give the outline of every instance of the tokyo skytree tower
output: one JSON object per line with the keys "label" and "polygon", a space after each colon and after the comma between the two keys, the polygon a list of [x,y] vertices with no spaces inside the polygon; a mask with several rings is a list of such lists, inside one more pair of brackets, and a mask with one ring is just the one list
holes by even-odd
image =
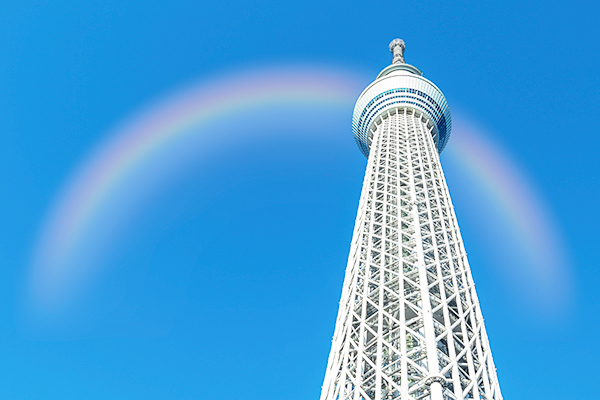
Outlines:
{"label": "tokyo skytree tower", "polygon": [[468,261],[438,154],[447,143],[451,127],[450,111],[442,92],[415,67],[404,62],[405,42],[397,38],[389,44],[394,59],[361,94],[355,106],[352,124],[355,141],[368,160],[328,365],[320,400],[385,400],[402,399],[455,400],[471,399],[502,400],[499,385]]}

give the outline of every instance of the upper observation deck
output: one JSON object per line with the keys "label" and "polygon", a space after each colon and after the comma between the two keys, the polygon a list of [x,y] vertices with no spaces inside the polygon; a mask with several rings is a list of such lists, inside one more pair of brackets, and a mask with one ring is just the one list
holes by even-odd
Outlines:
{"label": "upper observation deck", "polygon": [[438,87],[430,81],[422,76],[421,71],[412,65],[405,63],[403,55],[405,47],[404,41],[395,38],[389,45],[390,50],[393,54],[393,63],[381,71],[375,80],[362,92],[357,101],[354,110],[352,124],[353,133],[358,146],[363,154],[368,157],[371,143],[371,129],[376,120],[378,115],[390,109],[401,107],[405,107],[421,111],[430,118],[434,125],[432,133],[439,153],[443,150],[448,140],[451,129],[451,115],[446,99]]}

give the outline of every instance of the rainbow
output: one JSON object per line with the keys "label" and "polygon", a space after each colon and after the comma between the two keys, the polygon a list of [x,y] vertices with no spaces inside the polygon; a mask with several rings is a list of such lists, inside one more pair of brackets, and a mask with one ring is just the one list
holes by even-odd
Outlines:
{"label": "rainbow", "polygon": [[[231,75],[181,91],[154,106],[141,112],[113,132],[84,162],[67,183],[53,206],[45,223],[34,251],[28,289],[30,303],[41,313],[50,313],[68,302],[69,296],[93,274],[73,260],[82,253],[83,239],[94,227],[94,221],[101,219],[109,207],[122,193],[133,176],[144,176],[165,153],[199,135],[207,136],[207,127],[240,114],[267,110],[274,107],[317,107],[323,109],[348,109],[349,116],[356,98],[368,80],[343,70],[305,67],[278,67]],[[556,241],[548,236],[540,237],[539,231],[554,232],[549,216],[520,173],[493,144],[478,139],[478,135],[470,131],[470,135],[453,134],[450,160],[465,164],[468,170],[477,171],[480,189],[490,193],[500,209],[511,221],[523,241],[532,244],[533,251],[542,253],[547,240]],[[540,270],[533,273],[540,276]]]}
{"label": "rainbow", "polygon": [[507,233],[511,239],[498,241],[510,245],[510,251],[515,253],[514,265],[504,268],[503,272],[511,279],[522,282],[524,290],[530,289],[536,292],[538,302],[544,302],[554,308],[567,305],[570,288],[570,278],[568,272],[568,255],[556,223],[544,202],[526,177],[523,170],[496,144],[489,139],[490,135],[483,134],[483,130],[463,117],[453,117],[453,136],[442,157],[444,163],[457,167],[464,178],[470,178],[470,183],[474,182],[478,190],[496,215],[496,225],[500,221],[507,229],[499,228],[498,234]]}

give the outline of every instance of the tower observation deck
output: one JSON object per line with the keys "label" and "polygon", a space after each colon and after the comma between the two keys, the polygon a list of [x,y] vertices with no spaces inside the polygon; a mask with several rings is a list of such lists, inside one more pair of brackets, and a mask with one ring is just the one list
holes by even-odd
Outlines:
{"label": "tower observation deck", "polygon": [[451,115],[443,93],[415,67],[404,62],[404,41],[396,39],[389,44],[394,59],[359,96],[353,113],[352,128],[358,147],[368,160],[333,339],[320,400],[427,400],[502,399],[488,340],[468,261],[440,161],[439,155],[448,141],[451,129]]}

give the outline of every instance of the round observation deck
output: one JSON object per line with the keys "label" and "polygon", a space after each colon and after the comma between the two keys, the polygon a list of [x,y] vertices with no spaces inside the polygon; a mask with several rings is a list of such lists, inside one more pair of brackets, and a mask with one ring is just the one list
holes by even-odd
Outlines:
{"label": "round observation deck", "polygon": [[415,67],[404,62],[403,52],[405,47],[404,41],[396,39],[390,43],[390,50],[393,54],[393,62],[380,73],[375,80],[362,92],[357,101],[354,110],[352,124],[353,134],[359,148],[364,155],[368,157],[372,138],[371,129],[378,115],[390,109],[403,106],[409,108],[419,110],[429,117],[434,124],[433,139],[440,154],[448,140],[451,130],[451,114],[445,98],[439,88],[430,81],[422,76],[422,72]]}

